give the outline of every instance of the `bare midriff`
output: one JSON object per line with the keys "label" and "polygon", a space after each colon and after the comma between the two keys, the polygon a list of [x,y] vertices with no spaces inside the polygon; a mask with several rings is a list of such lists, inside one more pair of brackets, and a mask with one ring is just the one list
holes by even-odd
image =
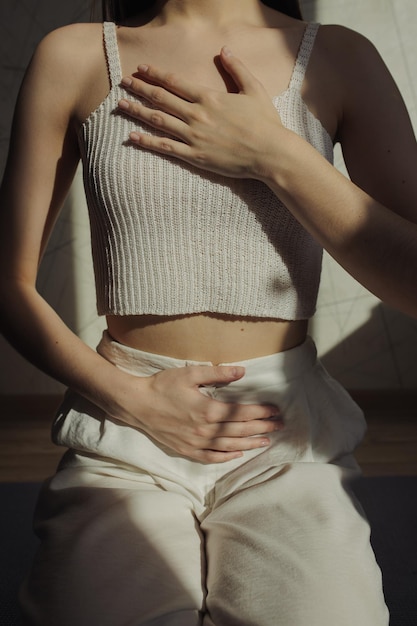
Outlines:
{"label": "bare midriff", "polygon": [[308,320],[291,321],[229,316],[209,313],[178,316],[107,316],[108,332],[114,339],[122,344],[144,351],[182,359],[210,362],[214,364],[233,362],[254,358],[288,350],[304,342],[307,332]]}

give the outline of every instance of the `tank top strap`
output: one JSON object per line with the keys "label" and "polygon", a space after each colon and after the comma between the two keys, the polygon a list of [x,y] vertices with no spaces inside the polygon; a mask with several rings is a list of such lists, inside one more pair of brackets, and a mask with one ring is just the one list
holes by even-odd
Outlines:
{"label": "tank top strap", "polygon": [[289,86],[290,89],[300,90],[304,79],[315,40],[320,24],[311,22],[306,26],[297,56]]}
{"label": "tank top strap", "polygon": [[104,46],[107,63],[111,86],[112,88],[119,84],[122,78],[122,74],[116,32],[116,24],[112,22],[103,22],[103,34]]}

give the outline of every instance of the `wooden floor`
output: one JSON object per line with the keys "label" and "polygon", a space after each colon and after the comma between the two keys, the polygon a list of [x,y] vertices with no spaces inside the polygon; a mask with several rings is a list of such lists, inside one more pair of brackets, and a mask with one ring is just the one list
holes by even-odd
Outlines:
{"label": "wooden floor", "polygon": [[[51,417],[60,399],[48,397],[18,398],[3,398],[0,422],[0,482],[38,482],[51,475],[64,450],[53,445],[50,440],[50,427]],[[374,394],[358,393],[354,396],[364,409],[368,422],[368,432],[363,443],[357,451],[357,458],[366,476],[396,475],[417,475],[417,394]]]}

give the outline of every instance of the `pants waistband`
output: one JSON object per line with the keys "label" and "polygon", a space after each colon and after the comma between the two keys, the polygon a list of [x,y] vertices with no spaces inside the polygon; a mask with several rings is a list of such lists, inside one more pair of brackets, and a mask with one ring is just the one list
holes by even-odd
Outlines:
{"label": "pants waistband", "polygon": [[[317,351],[312,338],[308,337],[303,343],[289,350],[264,356],[239,361],[220,363],[219,365],[233,365],[245,367],[245,386],[248,382],[248,378],[254,380],[259,376],[263,376],[266,371],[273,372],[276,381],[285,382],[297,377],[307,370],[314,366],[317,360]],[[104,331],[102,338],[97,348],[99,354],[122,369],[134,374],[147,376],[165,369],[192,366],[214,365],[209,361],[203,361],[187,360],[151,353],[133,348],[120,343],[113,339],[108,332]],[[240,382],[235,380],[234,385]]]}

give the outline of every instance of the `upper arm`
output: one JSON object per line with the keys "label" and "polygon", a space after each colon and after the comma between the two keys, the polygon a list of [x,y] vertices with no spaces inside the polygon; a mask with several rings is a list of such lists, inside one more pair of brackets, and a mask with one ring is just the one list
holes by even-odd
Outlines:
{"label": "upper arm", "polygon": [[74,55],[71,51],[71,32],[64,28],[46,37],[37,49],[26,74],[18,99],[13,125],[9,155],[0,195],[0,260],[3,277],[35,283],[37,269],[42,252],[58,213],[70,186],[79,160],[79,155],[74,117],[78,94],[78,81],[73,62]]}
{"label": "upper arm", "polygon": [[336,29],[338,41],[335,57],[340,78],[341,106],[342,115],[340,120],[337,137],[341,144],[347,169],[352,180],[367,193],[392,210],[412,221],[417,221],[417,145],[408,113],[397,86],[380,56],[372,44],[362,36],[341,27]]}

